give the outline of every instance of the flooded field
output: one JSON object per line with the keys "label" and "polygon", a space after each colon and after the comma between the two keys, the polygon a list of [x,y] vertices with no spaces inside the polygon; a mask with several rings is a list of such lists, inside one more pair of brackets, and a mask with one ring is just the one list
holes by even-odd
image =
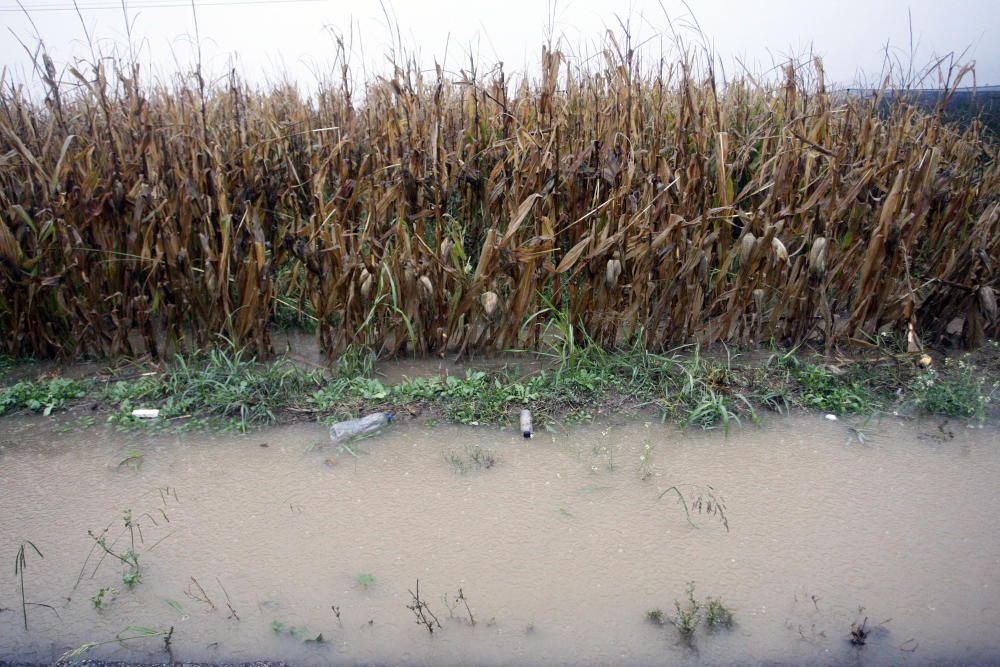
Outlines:
{"label": "flooded field", "polygon": [[[230,662],[276,658],[297,664],[796,664],[994,664],[1000,660],[1000,448],[997,427],[970,428],[959,422],[883,420],[862,425],[797,415],[729,433],[681,431],[670,425],[633,420],[576,427],[525,441],[514,430],[460,428],[404,420],[384,434],[337,450],[319,424],[275,428],[247,436],[120,433],[100,426],[65,433],[54,419],[6,418],[0,424],[0,659],[47,663],[80,645],[142,634],[128,627],[173,630],[168,649],[176,660]],[[691,582],[697,599],[720,598],[736,618],[732,630],[697,627],[690,642],[680,641],[674,626],[650,623],[647,612],[660,608],[667,619]],[[97,645],[86,655],[118,660],[167,660],[163,636]],[[418,578],[421,598],[440,622],[430,634],[411,608]],[[852,626],[866,620],[864,647],[850,644]],[[19,592],[22,573],[29,621],[25,631]],[[12,567],[20,544],[26,544],[24,571]],[[107,555],[93,540],[106,528]],[[672,487],[681,491],[690,509],[689,518]],[[139,570],[128,562],[133,540]],[[137,571],[132,588],[122,580]]]}

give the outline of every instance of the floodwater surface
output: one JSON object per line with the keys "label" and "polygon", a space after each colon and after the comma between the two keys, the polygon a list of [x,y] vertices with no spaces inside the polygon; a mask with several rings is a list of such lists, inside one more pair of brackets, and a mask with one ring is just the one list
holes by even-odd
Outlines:
{"label": "floodwater surface", "polygon": [[[101,644],[87,654],[108,659],[234,662],[275,658],[298,664],[759,664],[993,664],[1000,660],[1000,451],[997,427],[888,418],[861,425],[794,415],[723,433],[680,432],[673,426],[630,419],[541,434],[526,442],[514,431],[401,422],[380,435],[337,450],[321,425],[295,425],[240,436],[119,432],[100,426],[62,433],[54,420],[5,418],[0,428],[0,660],[48,662],[81,645],[141,634],[136,628],[173,631],[168,657],[162,636]],[[672,626],[649,623],[646,612],[660,608],[669,619],[691,582],[697,599],[720,598],[735,616],[733,629],[709,631],[702,622],[687,643]],[[119,556],[136,551],[142,579],[129,588],[122,581],[131,568],[94,545],[106,527],[105,545]],[[420,596],[439,621],[432,634],[415,620],[413,596],[418,578]],[[868,633],[861,648],[848,642],[854,623]],[[14,556],[25,543],[26,568],[15,576]],[[20,573],[27,601],[28,631],[21,612]],[[129,509],[134,531],[131,537],[123,518]],[[672,487],[684,493],[689,518]]]}

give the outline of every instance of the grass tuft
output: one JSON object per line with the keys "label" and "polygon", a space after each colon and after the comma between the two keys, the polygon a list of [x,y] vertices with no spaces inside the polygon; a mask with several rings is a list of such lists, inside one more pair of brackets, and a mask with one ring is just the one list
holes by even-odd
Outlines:
{"label": "grass tuft", "polygon": [[911,388],[913,401],[917,408],[926,413],[951,417],[985,419],[987,409],[991,402],[992,394],[998,389],[998,383],[988,385],[985,376],[979,374],[977,369],[967,361],[962,359],[955,360],[947,359],[942,370],[928,369],[917,376]]}

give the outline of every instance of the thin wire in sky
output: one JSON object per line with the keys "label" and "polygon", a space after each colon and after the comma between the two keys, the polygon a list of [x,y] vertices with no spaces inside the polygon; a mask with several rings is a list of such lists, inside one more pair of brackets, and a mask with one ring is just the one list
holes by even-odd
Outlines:
{"label": "thin wire in sky", "polygon": [[[76,5],[61,3],[40,3],[22,8],[18,7],[0,7],[0,12],[64,12],[114,10],[120,12],[123,8],[121,4],[108,5],[110,4],[92,5],[80,4]],[[264,5],[324,2],[326,0],[210,0],[195,3],[196,7]],[[133,10],[171,8],[191,8],[191,2],[173,2],[153,0],[149,2],[127,2],[124,9]]]}

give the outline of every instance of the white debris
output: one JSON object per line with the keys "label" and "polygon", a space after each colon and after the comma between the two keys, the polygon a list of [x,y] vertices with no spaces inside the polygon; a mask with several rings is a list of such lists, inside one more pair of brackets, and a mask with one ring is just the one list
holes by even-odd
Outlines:
{"label": "white debris", "polygon": [[531,410],[523,409],[520,414],[520,427],[523,437],[527,439],[532,437],[533,426],[532,421],[532,415],[530,411]]}

